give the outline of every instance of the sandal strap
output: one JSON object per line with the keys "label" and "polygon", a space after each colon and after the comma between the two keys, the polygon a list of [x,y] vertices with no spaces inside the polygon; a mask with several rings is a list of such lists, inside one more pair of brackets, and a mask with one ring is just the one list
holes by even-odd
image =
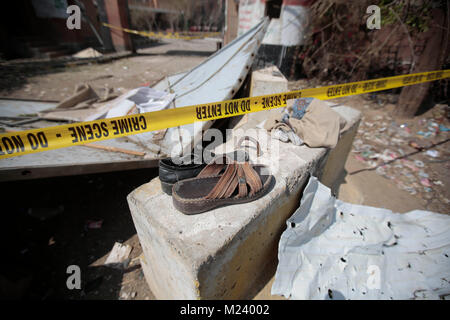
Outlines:
{"label": "sandal strap", "polygon": [[[203,168],[197,176],[197,177],[201,177],[216,176],[222,171],[225,165],[235,162],[239,157],[237,154],[238,150],[236,150],[234,154],[236,159],[232,159],[229,155],[225,154],[219,155],[214,158],[210,163]],[[243,148],[244,147],[249,148],[248,144],[244,146],[242,145],[244,141],[249,141],[253,142],[256,146],[257,154],[258,158],[261,154],[260,143],[255,139],[249,136],[245,136],[240,138],[237,144],[237,149]],[[248,161],[248,155],[244,154],[244,161]],[[218,159],[225,160],[220,163],[216,163]]]}
{"label": "sandal strap", "polygon": [[239,192],[238,197],[241,198],[247,196],[248,192],[247,187],[247,181],[245,177],[244,169],[243,169],[242,165],[240,165],[238,166],[237,175],[238,180]]}
{"label": "sandal strap", "polygon": [[250,196],[254,195],[255,194],[262,189],[263,185],[261,179],[257,173],[251,166],[249,163],[244,163],[242,165],[246,179],[246,181],[250,188]]}
{"label": "sandal strap", "polygon": [[238,187],[238,193],[237,198],[245,197],[248,195],[252,196],[262,189],[263,185],[261,179],[257,173],[248,162],[242,163],[235,162],[229,165],[217,183],[205,198],[208,199],[230,198],[234,192]]}
{"label": "sandal strap", "polygon": [[249,148],[249,146],[248,144],[244,146],[242,145],[244,141],[249,141],[253,142],[256,146],[257,153],[257,157],[259,157],[261,154],[261,150],[259,142],[255,139],[249,136],[244,136],[240,138],[237,144],[237,148],[240,148],[245,147]]}
{"label": "sandal strap", "polygon": [[[216,176],[221,172],[225,165],[229,164],[233,161],[225,154],[224,154],[217,156],[207,165],[203,168],[197,176],[197,177],[201,177]],[[222,159],[222,163],[216,163],[218,159]]]}
{"label": "sandal strap", "polygon": [[228,165],[224,173],[216,184],[206,197],[206,199],[215,199],[222,198],[226,193],[228,189],[231,184],[233,179],[236,175],[237,167],[235,163],[231,164],[228,164]]}

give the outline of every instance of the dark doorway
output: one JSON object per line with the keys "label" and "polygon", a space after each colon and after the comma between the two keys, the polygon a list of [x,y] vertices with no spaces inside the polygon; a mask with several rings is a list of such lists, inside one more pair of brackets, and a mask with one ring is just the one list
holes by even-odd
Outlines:
{"label": "dark doorway", "polygon": [[265,15],[269,17],[271,19],[273,18],[278,19],[280,16],[281,12],[282,0],[267,0],[266,3],[266,11]]}

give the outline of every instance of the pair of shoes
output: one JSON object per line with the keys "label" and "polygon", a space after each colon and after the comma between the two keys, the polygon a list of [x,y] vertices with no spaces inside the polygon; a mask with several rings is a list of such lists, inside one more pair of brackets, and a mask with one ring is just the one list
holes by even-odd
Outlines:
{"label": "pair of shoes", "polygon": [[[159,160],[159,178],[163,192],[169,195],[172,195],[172,190],[173,186],[176,182],[190,178],[196,177],[206,165],[203,161],[195,156],[195,154],[191,154],[183,158],[178,158],[177,160],[170,158]],[[248,161],[249,156],[248,153],[242,150],[237,150],[228,154],[230,158],[240,162],[244,161]],[[212,154],[213,159],[216,154]]]}
{"label": "pair of shoes", "polygon": [[[267,173],[267,167],[260,165],[251,165],[249,161],[247,152],[241,156],[232,157],[239,154],[238,150],[230,154],[225,154],[215,157],[213,161],[206,165],[196,177],[178,181],[173,186],[172,193],[173,203],[176,209],[185,214],[191,215],[201,213],[225,205],[251,202],[263,196],[268,192],[273,176]],[[256,144],[257,154],[260,155],[260,147],[258,142],[254,139],[250,137],[242,137],[238,143],[238,149],[244,141],[252,141]]]}

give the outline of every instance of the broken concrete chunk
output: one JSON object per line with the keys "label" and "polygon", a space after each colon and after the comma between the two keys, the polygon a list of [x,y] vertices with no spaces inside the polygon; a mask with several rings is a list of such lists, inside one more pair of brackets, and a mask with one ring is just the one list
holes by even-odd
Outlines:
{"label": "broken concrete chunk", "polygon": [[113,247],[108,257],[105,262],[105,265],[108,266],[116,268],[123,268],[127,266],[130,261],[129,256],[132,250],[132,247],[128,245],[119,243],[120,242],[116,242]]}
{"label": "broken concrete chunk", "polygon": [[96,50],[90,47],[90,48],[85,49],[80,51],[73,55],[72,56],[76,58],[93,58],[102,56],[102,54]]}

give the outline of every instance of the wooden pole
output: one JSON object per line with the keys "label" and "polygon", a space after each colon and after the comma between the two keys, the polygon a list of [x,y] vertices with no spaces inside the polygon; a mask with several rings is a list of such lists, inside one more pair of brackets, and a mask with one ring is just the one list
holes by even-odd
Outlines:
{"label": "wooden pole", "polygon": [[[447,22],[446,13],[441,9],[433,9],[433,20],[431,24],[430,36],[426,43],[425,49],[420,56],[417,64],[412,73],[424,72],[428,71],[439,70],[443,64],[445,58],[448,51],[448,38],[449,34],[447,28],[446,30]],[[394,111],[394,115],[401,118],[411,118],[416,115],[420,107],[425,100],[431,86],[431,82],[404,87],[401,92],[398,104]]]}

